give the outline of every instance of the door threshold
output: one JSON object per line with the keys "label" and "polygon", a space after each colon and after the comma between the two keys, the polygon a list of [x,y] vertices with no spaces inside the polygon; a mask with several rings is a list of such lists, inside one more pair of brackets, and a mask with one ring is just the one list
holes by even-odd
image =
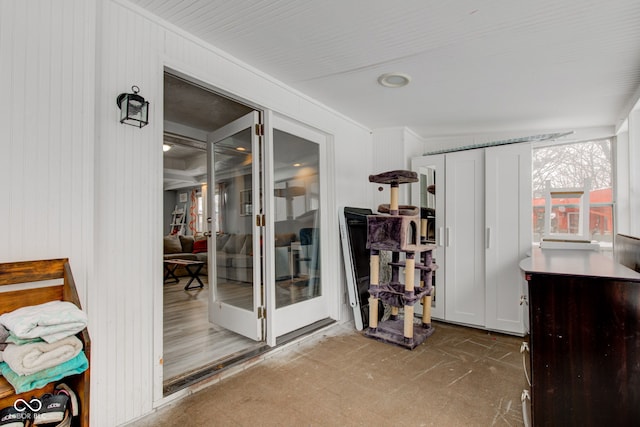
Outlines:
{"label": "door threshold", "polygon": [[312,333],[320,329],[330,325],[337,322],[335,320],[330,318],[326,318],[315,322],[311,324],[276,338],[276,344],[275,348],[293,341],[301,337]]}
{"label": "door threshold", "polygon": [[333,319],[328,318],[316,322],[277,338],[275,347],[271,347],[263,343],[252,349],[237,353],[226,358],[218,360],[173,378],[166,380],[163,385],[163,395],[164,397],[204,381],[227,370],[285,345],[305,336],[309,335],[332,324],[337,322]]}
{"label": "door threshold", "polygon": [[229,357],[215,361],[175,377],[166,380],[163,385],[163,397],[169,395],[220,373],[230,368],[269,351],[272,348],[265,344],[262,344],[255,348],[234,354]]}

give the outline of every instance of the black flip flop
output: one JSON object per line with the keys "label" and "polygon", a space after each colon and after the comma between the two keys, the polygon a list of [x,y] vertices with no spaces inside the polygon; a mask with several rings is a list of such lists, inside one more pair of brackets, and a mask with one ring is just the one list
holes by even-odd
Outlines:
{"label": "black flip flop", "polygon": [[61,393],[55,395],[47,393],[40,398],[42,406],[34,415],[33,425],[41,425],[52,424],[56,425],[64,420],[69,400],[69,396]]}
{"label": "black flip flop", "polygon": [[5,427],[26,427],[27,421],[31,419],[32,415],[30,411],[21,411],[17,410],[14,406],[10,406],[0,410],[0,426]]}

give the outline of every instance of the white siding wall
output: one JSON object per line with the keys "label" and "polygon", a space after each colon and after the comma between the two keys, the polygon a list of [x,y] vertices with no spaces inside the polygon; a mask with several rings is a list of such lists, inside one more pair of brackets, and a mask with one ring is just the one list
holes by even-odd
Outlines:
{"label": "white siding wall", "polygon": [[[159,28],[140,16],[127,12],[109,1],[102,2],[97,13],[100,18],[96,49],[98,53],[97,64],[96,140],[95,155],[95,275],[91,285],[91,308],[93,346],[92,375],[92,425],[115,426],[152,410],[153,364],[154,310],[163,308],[154,304],[154,286],[162,286],[161,248],[162,224],[162,70],[159,57],[163,35]],[[116,100],[119,93],[131,91],[131,85],[138,85],[141,95],[150,101],[150,125],[141,129],[119,124]]]}
{"label": "white siding wall", "polygon": [[[306,123],[332,135],[336,204],[371,205],[366,178],[371,171],[370,131],[172,27],[145,16],[122,0],[78,0],[40,1],[0,0],[0,128],[3,132],[0,141],[0,221],[6,230],[0,242],[0,262],[69,256],[84,306],[88,310],[92,343],[92,372],[91,421],[94,426],[118,426],[150,412],[161,395],[159,359],[163,342],[154,339],[154,332],[161,334],[162,316],[161,298],[162,270],[162,133],[163,69],[166,65],[247,100]],[[118,124],[116,97],[136,84],[151,103],[150,125],[142,129]],[[336,222],[335,232],[326,237],[335,257],[329,262],[342,271]],[[334,307],[335,314],[348,312],[344,307]]]}
{"label": "white siding wall", "polygon": [[69,257],[82,303],[86,309],[89,291],[87,287],[92,258],[93,198],[94,73],[94,53],[95,1],[79,0],[41,1],[15,1],[1,0],[0,5],[0,197],[0,221],[3,231],[0,241],[0,262]]}
{"label": "white siding wall", "polygon": [[[362,164],[345,157],[335,157],[336,204],[355,194],[363,194],[369,169],[368,154],[370,136],[367,130],[319,105],[177,29],[139,14],[139,10],[123,2],[103,1],[97,15],[101,17],[98,38],[96,130],[95,278],[92,284],[91,314],[94,320],[92,334],[94,345],[92,404],[92,425],[117,425],[142,416],[152,410],[154,401],[161,397],[159,360],[154,360],[154,354],[160,354],[161,342],[154,339],[154,327],[162,324],[161,290],[162,284],[162,125],[162,78],[164,65],[256,104],[285,114],[333,135],[337,152],[358,153]],[[138,85],[143,96],[151,102],[149,126],[139,129],[118,124],[115,100],[120,92],[127,91],[133,84]],[[328,261],[338,266],[340,252],[337,232],[327,238],[327,244],[334,247],[335,258]],[[361,183],[351,183],[351,174],[357,175]],[[356,202],[367,203],[366,198]]]}

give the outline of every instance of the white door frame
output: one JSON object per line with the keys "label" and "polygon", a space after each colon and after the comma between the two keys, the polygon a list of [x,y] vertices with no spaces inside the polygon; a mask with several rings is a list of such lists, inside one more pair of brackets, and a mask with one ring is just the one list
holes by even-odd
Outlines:
{"label": "white door frame", "polygon": [[[322,296],[276,309],[275,258],[275,247],[267,243],[264,248],[267,261],[265,268],[265,294],[267,315],[266,324],[267,336],[266,340],[268,345],[275,346],[277,337],[325,318],[339,319],[340,296],[342,287],[339,273],[341,266],[329,255],[339,253],[338,224],[334,199],[333,147],[331,136],[322,131],[274,112],[267,110],[264,117],[265,129],[265,178],[264,185],[266,222],[265,235],[265,242],[275,242],[274,230],[275,204],[274,198],[273,129],[279,129],[319,144],[320,160],[320,204],[323,210],[320,216],[321,242],[320,247]],[[335,230],[336,238],[331,240],[332,230]]]}
{"label": "white door frame", "polygon": [[[325,184],[321,190],[326,201],[325,220],[323,224],[325,236],[322,245],[323,268],[322,272],[323,290],[328,299],[329,318],[340,320],[341,314],[343,288],[340,272],[342,268],[340,257],[332,257],[327,254],[337,254],[341,251],[338,233],[338,218],[335,214],[337,207],[335,203],[335,157],[334,140],[330,133],[316,129],[326,135],[325,160],[321,173],[325,176]],[[274,115],[281,119],[286,118],[247,98],[243,97],[210,83],[210,77],[203,75],[200,70],[164,57],[159,63],[159,73],[169,72],[197,85],[227,97],[263,113],[263,120],[265,132],[263,140],[264,147],[271,147],[273,134],[271,122]],[[154,326],[153,337],[153,407],[156,408],[190,393],[188,389],[183,389],[165,397],[163,393],[163,349],[163,287],[155,287],[153,302],[154,306],[153,319]],[[275,299],[270,292],[265,292],[265,302],[267,306],[266,333],[267,331],[266,343],[271,346],[276,346],[275,312]],[[272,157],[265,153],[263,176],[272,176]],[[273,218],[273,199],[266,196],[264,208],[269,218]],[[265,278],[275,277],[275,265],[271,261],[264,266]],[[274,227],[265,227],[264,235],[265,241],[274,241]],[[274,189],[272,183],[265,178],[265,193]],[[162,230],[162,217],[160,213],[157,218],[158,230]],[[158,258],[155,270],[162,271],[162,261]],[[163,135],[158,133],[158,147],[162,144]],[[156,108],[162,109],[162,103],[157,103]],[[160,201],[158,211],[162,212]],[[273,309],[269,310],[269,304],[273,305]],[[266,247],[267,252],[274,249]],[[272,252],[269,259],[274,260]],[[162,234],[157,238],[160,243]],[[287,119],[294,123],[303,124]]]}

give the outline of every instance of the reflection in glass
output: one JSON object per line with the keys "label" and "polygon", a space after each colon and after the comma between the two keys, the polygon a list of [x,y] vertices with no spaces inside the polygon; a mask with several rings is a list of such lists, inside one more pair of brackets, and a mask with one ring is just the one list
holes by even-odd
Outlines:
{"label": "reflection in glass", "polygon": [[216,270],[216,300],[251,311],[253,310],[253,224],[251,191],[252,187],[252,172],[251,133],[249,128],[215,144],[214,149],[215,204],[214,211],[216,230],[215,248]]}
{"label": "reflection in glass", "polygon": [[274,201],[275,251],[276,307],[281,307],[316,297],[322,294],[320,271],[320,209],[319,146],[315,143],[279,130],[274,129]]}
{"label": "reflection in glass", "polygon": [[[426,235],[426,242],[432,244],[436,244],[436,170],[432,167],[420,167],[420,201],[421,223],[422,233]],[[432,272],[432,293],[431,306],[435,307],[437,299],[437,272]],[[437,251],[434,251],[433,263],[437,263]]]}
{"label": "reflection in glass", "polygon": [[436,190],[436,173],[435,169],[428,167],[424,168],[420,168],[420,202],[422,226],[426,228],[426,238],[428,243],[435,243],[435,226],[436,204],[435,192]]}

